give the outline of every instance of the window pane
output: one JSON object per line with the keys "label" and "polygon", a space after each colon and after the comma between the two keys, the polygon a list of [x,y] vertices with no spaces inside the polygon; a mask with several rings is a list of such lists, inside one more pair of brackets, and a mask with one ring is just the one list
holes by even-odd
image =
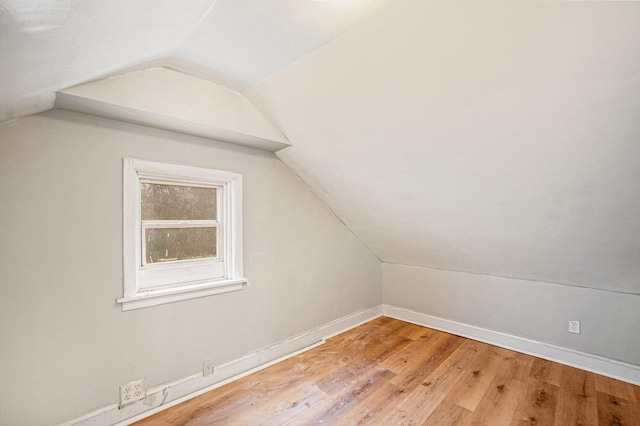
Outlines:
{"label": "window pane", "polygon": [[193,227],[189,228],[146,228],[145,236],[146,252],[146,264],[162,262],[181,260],[207,258],[212,258],[217,256],[217,227]]}
{"label": "window pane", "polygon": [[141,185],[141,196],[142,220],[217,220],[216,215],[216,188],[208,188],[174,185],[147,183],[142,182]]}

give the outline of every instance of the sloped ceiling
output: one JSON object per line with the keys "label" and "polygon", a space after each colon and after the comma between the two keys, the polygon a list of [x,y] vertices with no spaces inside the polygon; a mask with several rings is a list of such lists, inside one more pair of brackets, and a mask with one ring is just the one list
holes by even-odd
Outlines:
{"label": "sloped ceiling", "polygon": [[640,294],[640,54],[640,2],[472,2],[409,0],[204,0],[126,1],[0,0],[0,121],[51,108],[55,90],[128,70],[164,65],[241,90],[273,120],[293,146],[278,153],[383,261]]}
{"label": "sloped ceiling", "polygon": [[640,2],[443,2],[410,0],[396,2],[359,26],[289,66],[257,86],[253,93],[294,146],[279,153],[280,158],[303,177],[382,261],[634,293],[640,293]]}

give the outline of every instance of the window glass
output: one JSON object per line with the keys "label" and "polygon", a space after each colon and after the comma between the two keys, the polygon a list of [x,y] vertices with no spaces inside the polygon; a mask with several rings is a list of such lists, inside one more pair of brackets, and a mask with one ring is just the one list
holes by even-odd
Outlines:
{"label": "window glass", "polygon": [[217,257],[217,227],[187,227],[181,228],[157,227],[145,229],[146,263],[149,264],[162,262],[208,258],[213,258]]}
{"label": "window glass", "polygon": [[216,220],[217,213],[216,198],[216,188],[161,184],[141,182],[141,208],[142,220]]}

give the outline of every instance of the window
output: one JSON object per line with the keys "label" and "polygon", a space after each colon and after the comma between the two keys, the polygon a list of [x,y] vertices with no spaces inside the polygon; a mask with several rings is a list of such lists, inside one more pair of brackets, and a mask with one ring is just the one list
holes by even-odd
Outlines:
{"label": "window", "polygon": [[124,310],[128,310],[242,289],[247,283],[242,270],[242,178],[239,174],[222,171],[152,162],[125,158],[123,164],[124,250],[124,297],[118,300]]}

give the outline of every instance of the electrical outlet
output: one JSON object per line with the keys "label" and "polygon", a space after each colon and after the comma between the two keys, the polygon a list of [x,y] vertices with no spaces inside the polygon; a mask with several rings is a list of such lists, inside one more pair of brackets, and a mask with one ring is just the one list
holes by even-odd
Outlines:
{"label": "electrical outlet", "polygon": [[569,332],[571,333],[580,334],[580,321],[569,321]]}
{"label": "electrical outlet", "polygon": [[203,375],[204,377],[212,375],[214,373],[215,365],[213,358],[208,358],[210,359],[205,359],[203,362]]}
{"label": "electrical outlet", "polygon": [[145,398],[144,379],[139,379],[120,386],[120,408],[121,408],[134,402]]}

